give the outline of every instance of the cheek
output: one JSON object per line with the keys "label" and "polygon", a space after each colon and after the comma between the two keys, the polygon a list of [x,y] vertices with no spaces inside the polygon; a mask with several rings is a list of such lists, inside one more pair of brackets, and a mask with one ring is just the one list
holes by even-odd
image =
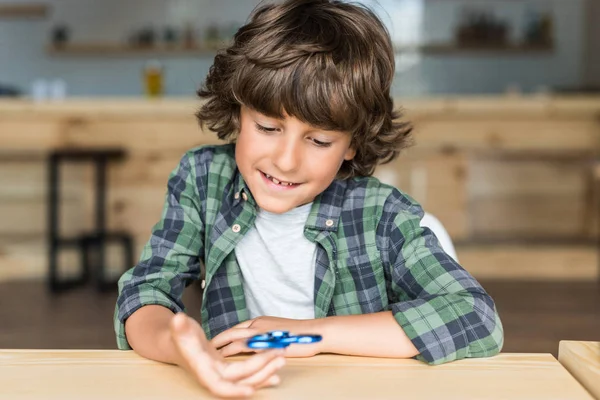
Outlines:
{"label": "cheek", "polygon": [[255,155],[257,150],[261,147],[258,143],[258,139],[253,137],[252,132],[245,132],[241,131],[239,135],[236,145],[237,151],[241,154],[243,154],[245,158],[250,158]]}
{"label": "cheek", "polygon": [[269,147],[270,142],[268,137],[262,134],[250,130],[244,132],[240,132],[238,140],[238,144],[241,144],[243,146],[246,153],[255,154],[262,151],[262,152]]}
{"label": "cheek", "polygon": [[343,160],[343,155],[337,154],[333,154],[329,153],[329,154],[316,157],[311,157],[313,160],[309,163],[311,172],[314,176],[318,176],[322,178],[322,180],[332,180],[336,177],[340,167],[341,167]]}

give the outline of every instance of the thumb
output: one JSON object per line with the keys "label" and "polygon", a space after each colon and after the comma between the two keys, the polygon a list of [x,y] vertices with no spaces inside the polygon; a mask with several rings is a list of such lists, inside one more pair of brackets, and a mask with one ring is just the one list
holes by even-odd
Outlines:
{"label": "thumb", "polygon": [[192,337],[206,340],[206,338],[203,330],[197,321],[186,314],[182,312],[179,312],[171,319],[170,324],[171,333],[176,336],[190,338]]}
{"label": "thumb", "polygon": [[199,352],[206,352],[214,358],[221,359],[216,350],[210,345],[202,328],[196,320],[182,312],[180,312],[173,316],[170,322],[170,328],[171,336],[180,352],[195,354]]}
{"label": "thumb", "polygon": [[170,320],[170,326],[171,336],[179,341],[180,344],[188,344],[194,343],[201,346],[206,340],[203,330],[195,320],[184,313],[178,313]]}
{"label": "thumb", "polygon": [[170,327],[172,331],[179,333],[184,333],[185,331],[190,329],[190,323],[189,318],[185,313],[181,312],[179,312],[173,316],[170,322]]}

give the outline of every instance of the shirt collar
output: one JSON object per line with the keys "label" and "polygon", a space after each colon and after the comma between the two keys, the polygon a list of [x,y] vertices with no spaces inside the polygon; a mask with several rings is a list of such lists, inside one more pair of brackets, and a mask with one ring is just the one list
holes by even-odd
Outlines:
{"label": "shirt collar", "polygon": [[315,198],[306,224],[306,228],[328,231],[337,231],[347,185],[347,181],[343,180],[334,180],[328,188]]}
{"label": "shirt collar", "polygon": [[[313,229],[325,231],[336,231],[340,217],[347,185],[347,181],[343,180],[334,180],[327,189],[316,197],[313,202],[305,227],[309,229]],[[248,201],[251,205],[256,206],[256,203],[252,195],[239,170],[236,170],[233,186],[233,204],[237,205],[241,202]],[[243,199],[245,194],[247,200]]]}
{"label": "shirt collar", "polygon": [[242,175],[239,171],[239,169],[236,169],[235,175],[233,183],[233,205],[237,205],[241,202],[247,201],[255,207],[256,203]]}

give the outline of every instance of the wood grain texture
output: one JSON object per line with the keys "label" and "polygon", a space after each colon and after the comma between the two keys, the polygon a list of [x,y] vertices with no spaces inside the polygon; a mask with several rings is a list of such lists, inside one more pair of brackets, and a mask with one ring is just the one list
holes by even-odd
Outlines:
{"label": "wood grain texture", "polygon": [[[592,399],[580,384],[549,354],[502,354],[488,359],[468,359],[433,367],[414,360],[394,360],[326,355],[303,359],[288,359],[287,365],[281,372],[282,382],[279,387],[258,392],[257,399],[285,398],[290,399],[322,398],[335,399],[397,399],[399,395],[403,398],[418,399],[444,398],[449,399],[574,399]],[[211,397],[179,368],[143,359],[132,352],[110,351],[0,350],[0,392],[21,400],[33,399],[42,396],[46,399],[153,399],[176,398],[181,400]]]}
{"label": "wood grain texture", "polygon": [[[599,189],[593,187],[593,157],[600,153],[600,97],[449,97],[419,100],[397,99],[396,103],[406,109],[406,119],[413,122],[416,145],[393,162],[378,168],[375,175],[412,196],[441,221],[455,242],[484,239],[533,237],[591,239],[597,231]],[[121,147],[128,152],[128,159],[110,166],[107,206],[108,229],[128,229],[135,237],[137,254],[160,216],[169,173],[174,169],[185,151],[199,144],[219,143],[216,135],[201,130],[193,114],[201,104],[193,99],[78,99],[53,102],[36,102],[25,100],[0,100],[0,265],[19,265],[18,271],[8,273],[0,267],[0,276],[43,277],[43,261],[37,257],[45,252],[33,244],[30,254],[19,254],[16,250],[25,249],[27,243],[40,243],[45,239],[46,173],[43,157],[53,148],[80,148]],[[520,249],[508,254],[503,247],[496,247],[486,256],[481,248],[465,254],[470,268],[482,277],[561,279],[597,278],[594,249],[544,253],[544,263],[531,263],[540,257],[537,250]],[[66,234],[89,229],[93,210],[92,175],[81,166],[65,167],[61,221]],[[23,239],[14,247],[15,236]]]}
{"label": "wood grain texture", "polygon": [[600,399],[600,342],[568,341],[561,341],[559,345],[559,361],[590,393],[598,399]]}

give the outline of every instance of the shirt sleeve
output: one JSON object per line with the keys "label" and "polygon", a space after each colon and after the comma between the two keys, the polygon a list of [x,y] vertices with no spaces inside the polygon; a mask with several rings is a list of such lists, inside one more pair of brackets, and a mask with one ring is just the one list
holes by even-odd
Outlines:
{"label": "shirt sleeve", "polygon": [[487,357],[499,353],[503,344],[503,328],[493,300],[477,281],[450,256],[443,251],[437,239],[430,229],[419,226],[423,211],[419,205],[406,199],[394,201],[395,205],[386,204],[391,211],[385,228],[387,241],[385,262],[389,268],[391,308],[395,318],[420,353],[416,358],[431,364],[439,364],[468,357]]}
{"label": "shirt sleeve", "polygon": [[202,218],[200,192],[197,187],[194,171],[191,163],[194,159],[192,154],[186,154],[169,177],[166,197],[160,221],[153,227],[151,235],[143,250],[138,263],[120,278],[118,286],[118,295],[114,318],[114,326],[119,349],[131,349],[125,334],[125,322],[128,317],[141,307],[147,305],[160,305],[168,308],[174,312],[184,311],[182,296],[184,289],[193,281],[199,279],[201,274],[200,257],[202,253],[204,224]]}

